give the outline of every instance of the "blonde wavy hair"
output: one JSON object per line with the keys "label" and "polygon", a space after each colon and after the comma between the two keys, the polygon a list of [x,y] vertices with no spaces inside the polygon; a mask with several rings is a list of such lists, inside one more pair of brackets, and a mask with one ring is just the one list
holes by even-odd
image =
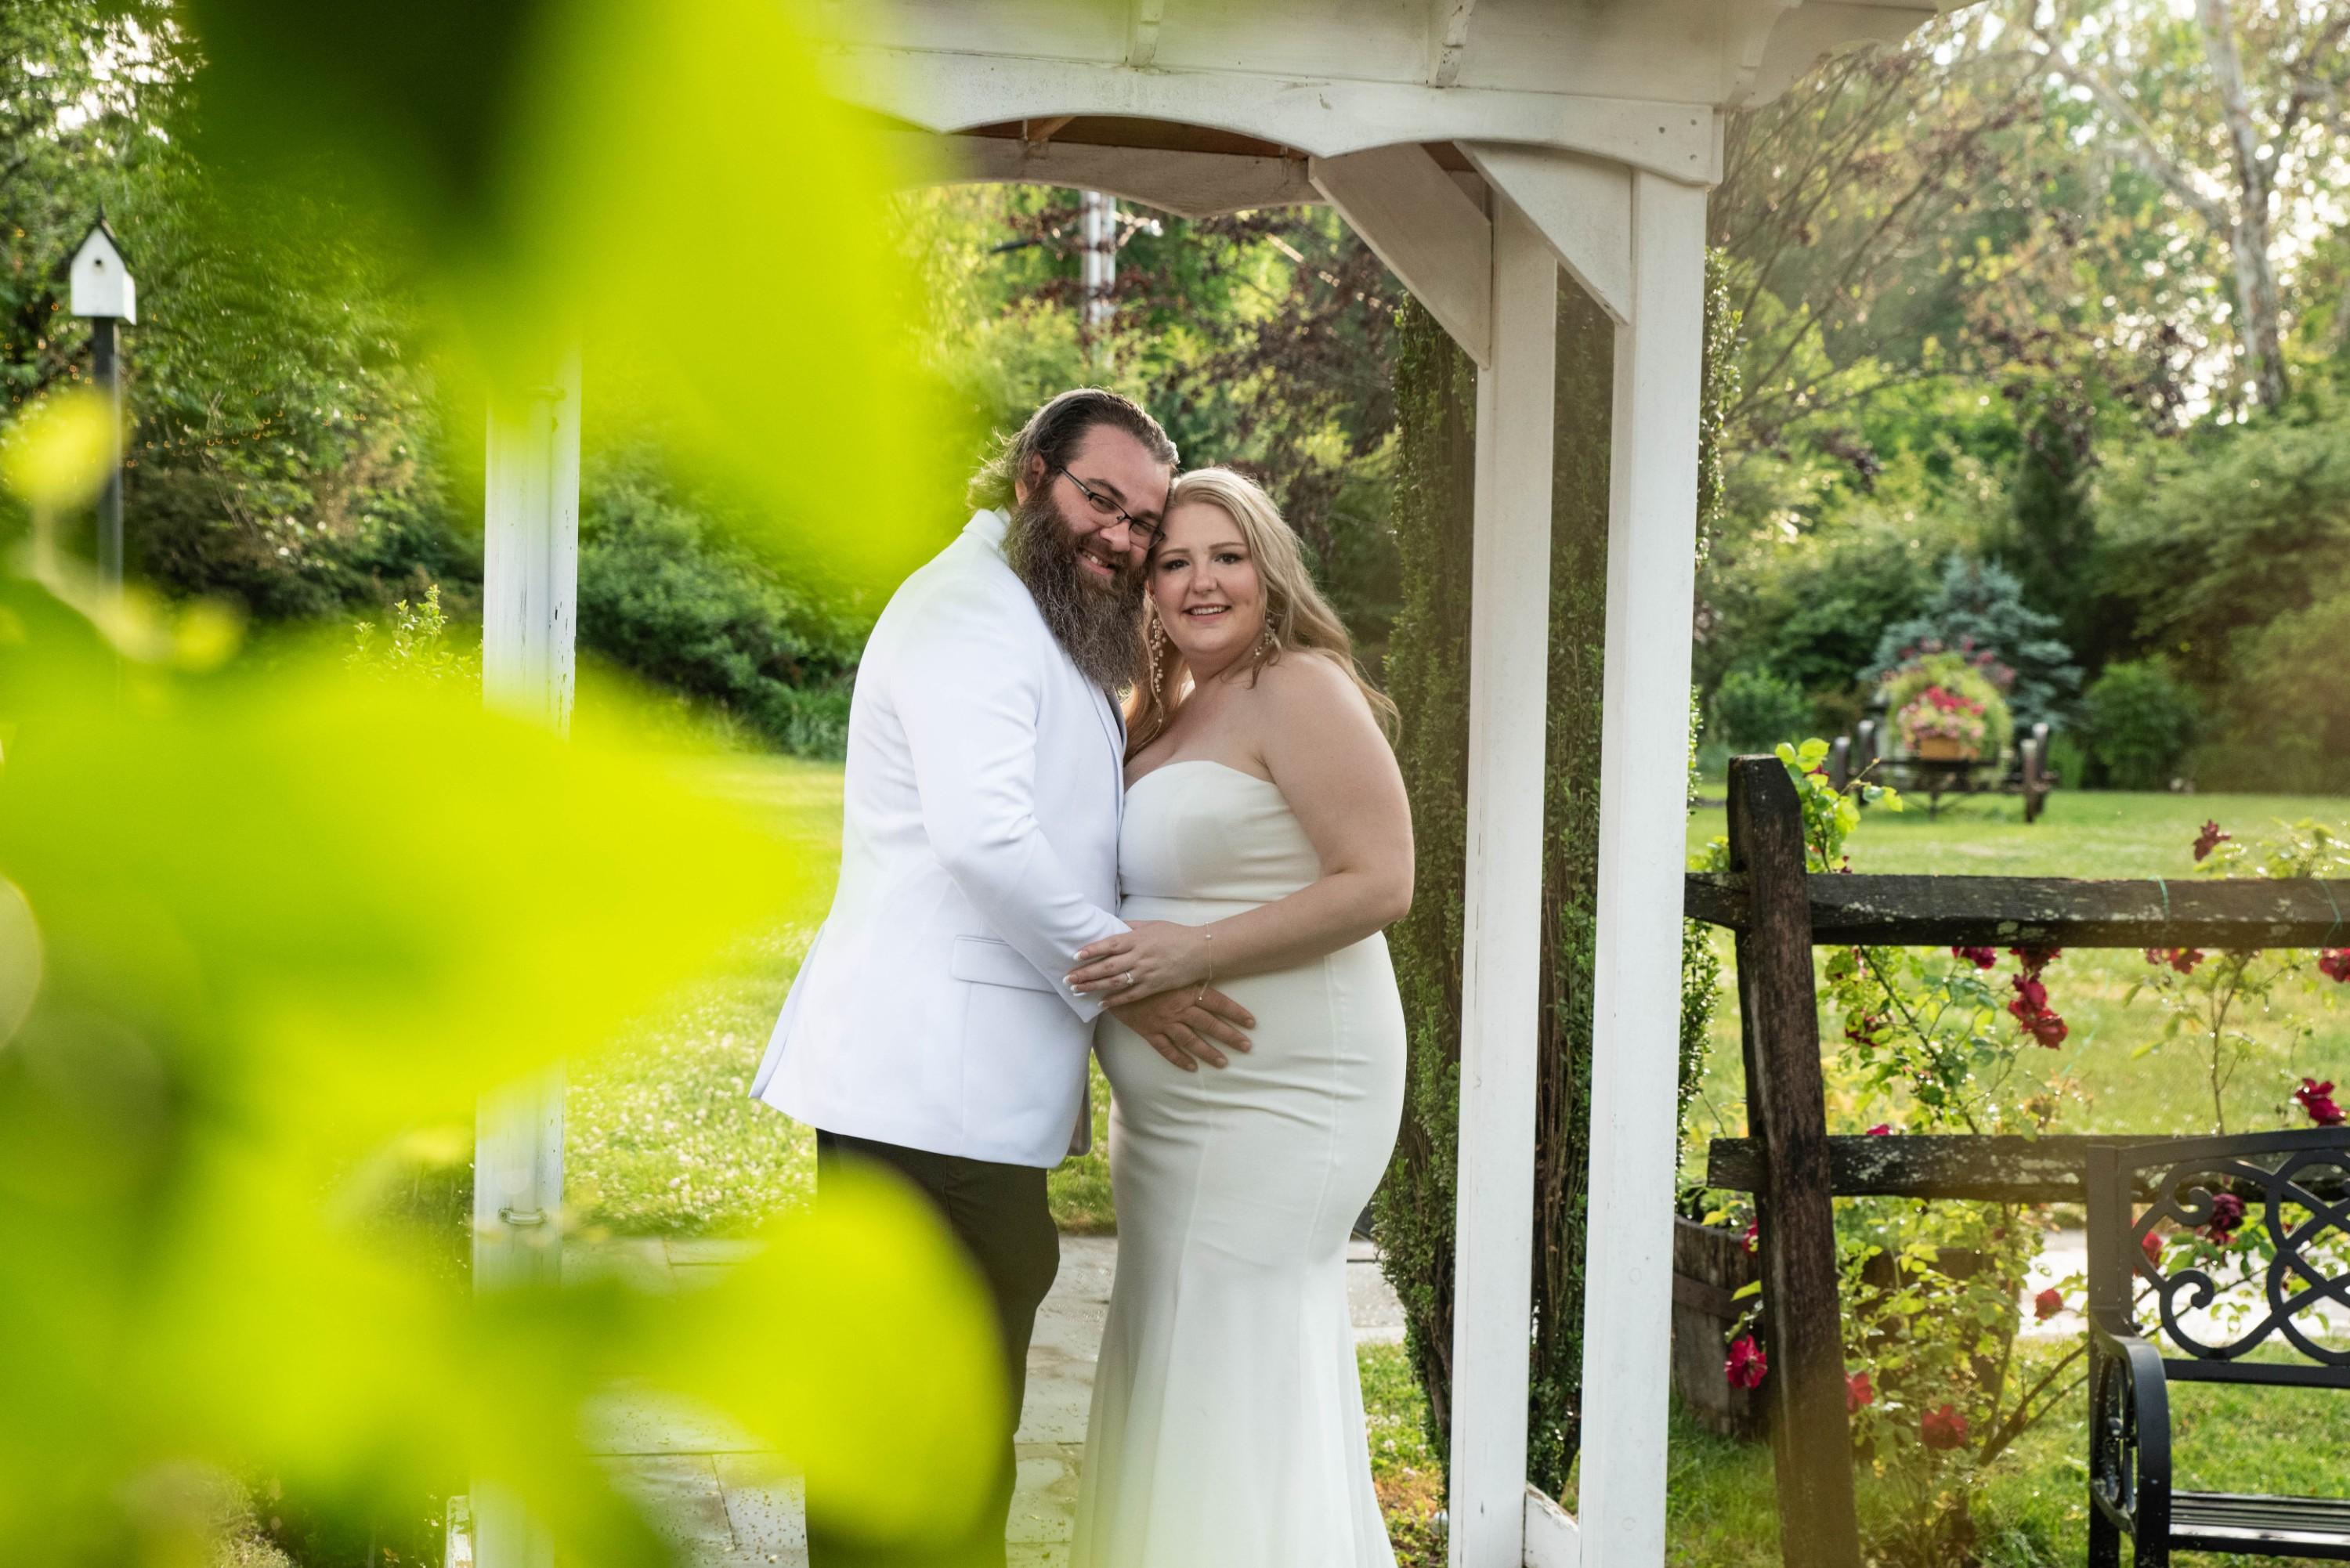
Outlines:
{"label": "blonde wavy hair", "polygon": [[[1261,581],[1270,640],[1261,639],[1248,663],[1253,684],[1258,671],[1295,649],[1327,658],[1346,670],[1372,709],[1382,732],[1393,740],[1398,713],[1395,704],[1367,680],[1354,652],[1349,633],[1314,583],[1302,543],[1267,493],[1253,481],[1230,468],[1210,467],[1184,473],[1176,480],[1167,502],[1167,516],[1186,503],[1209,503],[1225,513],[1238,526]],[[1127,701],[1128,758],[1164,732],[1191,689],[1190,672],[1170,644],[1162,641],[1158,658],[1144,659],[1145,673]],[[1154,599],[1145,610],[1146,646],[1158,614]]]}

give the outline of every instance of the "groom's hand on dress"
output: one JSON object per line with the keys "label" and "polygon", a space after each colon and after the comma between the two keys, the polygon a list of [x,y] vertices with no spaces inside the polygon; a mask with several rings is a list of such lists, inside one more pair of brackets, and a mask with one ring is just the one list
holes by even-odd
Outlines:
{"label": "groom's hand on dress", "polygon": [[1251,1041],[1243,1031],[1256,1023],[1249,1012],[1222,992],[1209,987],[1195,994],[1186,991],[1170,992],[1107,1009],[1112,1015],[1151,1044],[1165,1059],[1184,1071],[1196,1071],[1201,1062],[1220,1068],[1229,1064],[1216,1044],[1242,1053],[1251,1049]]}

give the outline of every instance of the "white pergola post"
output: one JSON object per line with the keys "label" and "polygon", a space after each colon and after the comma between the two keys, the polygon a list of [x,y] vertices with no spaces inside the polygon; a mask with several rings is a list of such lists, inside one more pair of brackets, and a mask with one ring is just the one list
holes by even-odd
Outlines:
{"label": "white pergola post", "polygon": [[1704,292],[1705,192],[1643,171],[1630,173],[1629,321],[1617,332],[1612,428],[1588,1211],[1604,1219],[1587,1230],[1579,1522],[1589,1568],[1629,1568],[1663,1562],[1671,1276],[1670,1239],[1677,1112],[1679,966]]}
{"label": "white pergola post", "polygon": [[1492,198],[1492,364],[1478,374],[1471,586],[1458,1191],[1449,1515],[1450,1568],[1519,1568],[1525,1562],[1526,1430],[1540,962],[1543,805],[1545,765],[1557,265],[1549,244],[1518,206],[1499,192]]}
{"label": "white pergola post", "polygon": [[[494,400],[488,420],[485,469],[484,650],[484,692],[489,704],[563,732],[567,729],[574,685],[580,440],[580,366],[575,352],[548,384],[523,389]],[[476,1292],[560,1283],[564,1080],[558,1065],[484,1096],[478,1107],[474,1165],[473,1267]],[[495,1480],[474,1479],[470,1495],[475,1568],[554,1568],[553,1539]]]}

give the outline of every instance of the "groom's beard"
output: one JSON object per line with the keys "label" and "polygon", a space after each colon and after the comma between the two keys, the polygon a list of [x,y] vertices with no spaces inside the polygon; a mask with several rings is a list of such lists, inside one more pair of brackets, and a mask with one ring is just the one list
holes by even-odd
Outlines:
{"label": "groom's beard", "polygon": [[1029,590],[1054,637],[1083,674],[1105,690],[1113,691],[1134,683],[1140,665],[1140,619],[1144,589],[1139,575],[1128,568],[1110,584],[1098,584],[1082,576],[1070,532],[1044,491],[1014,506],[1003,546],[1007,561]]}

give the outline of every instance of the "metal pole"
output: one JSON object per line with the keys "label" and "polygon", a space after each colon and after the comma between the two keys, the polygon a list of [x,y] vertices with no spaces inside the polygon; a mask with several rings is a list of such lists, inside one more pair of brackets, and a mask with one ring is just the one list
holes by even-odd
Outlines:
{"label": "metal pole", "polygon": [[109,593],[120,593],[124,577],[124,542],[122,511],[122,400],[117,354],[117,321],[109,317],[92,317],[93,379],[108,404],[112,448],[107,481],[99,499],[98,525],[98,557],[102,584]]}

